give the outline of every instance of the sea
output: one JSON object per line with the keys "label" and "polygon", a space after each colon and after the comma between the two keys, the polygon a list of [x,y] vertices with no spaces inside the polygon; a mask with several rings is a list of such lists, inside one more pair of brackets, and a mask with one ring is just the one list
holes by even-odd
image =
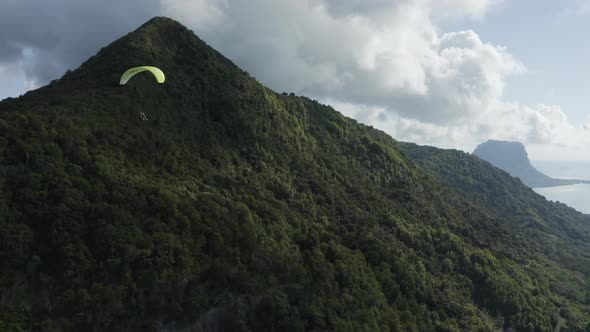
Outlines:
{"label": "sea", "polygon": [[[547,199],[553,201],[558,201],[566,204],[585,214],[590,214],[590,184],[578,184],[572,185],[544,188],[534,188],[532,189]],[[590,180],[590,161],[532,161],[533,166],[543,173],[554,178]]]}

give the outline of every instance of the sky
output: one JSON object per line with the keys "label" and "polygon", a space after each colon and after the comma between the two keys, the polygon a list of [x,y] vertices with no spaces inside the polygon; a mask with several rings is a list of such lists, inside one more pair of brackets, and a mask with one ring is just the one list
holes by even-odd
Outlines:
{"label": "sky", "polygon": [[291,92],[316,99],[361,122],[381,129],[400,140],[471,152],[479,143],[492,139],[520,141],[525,144],[532,160],[590,160],[590,55],[587,32],[590,28],[590,0],[247,0],[1,0],[0,9],[0,98],[17,96],[59,77],[68,69],[74,69],[100,49],[155,16],[169,16],[188,26],[204,40],[266,85],[279,92]]}

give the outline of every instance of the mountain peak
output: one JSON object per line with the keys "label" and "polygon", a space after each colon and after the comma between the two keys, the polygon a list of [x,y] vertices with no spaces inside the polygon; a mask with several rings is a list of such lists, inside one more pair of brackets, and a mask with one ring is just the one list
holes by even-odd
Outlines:
{"label": "mountain peak", "polygon": [[511,141],[489,140],[479,145],[474,151],[474,154],[485,160],[490,159],[503,166],[508,166],[508,164],[517,163],[530,163],[525,147],[521,142]]}
{"label": "mountain peak", "polygon": [[479,145],[478,145],[473,154],[499,168],[507,172],[512,176],[520,178],[523,183],[530,187],[545,187],[565,185],[585,182],[580,180],[576,180],[554,179],[540,172],[531,164],[525,147],[521,142],[517,142],[494,140],[489,140]]}
{"label": "mountain peak", "polygon": [[154,17],[135,30],[131,32],[121,39],[129,43],[139,42],[139,44],[135,44],[135,46],[153,48],[157,50],[160,47],[182,44],[188,42],[200,41],[198,37],[192,33],[189,29],[180,23],[170,18],[164,17]]}
{"label": "mountain peak", "polygon": [[[47,86],[26,94],[40,97],[62,93],[71,93],[75,91],[83,91],[87,93],[89,89],[118,88],[120,76],[126,70],[131,67],[148,65],[160,68],[166,74],[166,82],[159,90],[171,93],[175,95],[194,93],[194,87],[200,85],[216,87],[216,84],[228,84],[232,81],[254,80],[230,61],[218,52],[210,47],[189,29],[175,20],[165,17],[154,17],[135,30],[125,35],[103,48],[95,55],[86,60],[78,69],[67,72],[62,78],[55,80]],[[149,90],[149,75],[139,75],[128,83],[132,86],[145,84]]]}
{"label": "mountain peak", "polygon": [[[109,116],[113,119],[119,119],[121,124],[127,124],[125,116],[132,114],[133,122],[142,114],[149,119],[149,124],[158,124],[167,130],[191,132],[195,127],[195,123],[204,119],[213,120],[218,127],[209,127],[192,135],[210,140],[217,136],[225,140],[236,139],[243,143],[246,138],[260,138],[253,123],[252,114],[245,111],[240,105],[246,102],[269,106],[262,109],[271,110],[269,105],[276,102],[277,96],[221,54],[209,46],[190,30],[173,19],[162,17],[154,17],[136,29],[108,45],[86,61],[77,70],[69,71],[61,78],[40,89],[27,93],[24,98],[5,100],[0,103],[0,109],[19,110],[27,108],[25,104],[46,105],[52,109],[58,107],[76,117],[81,108],[98,117]],[[136,66],[154,66],[163,71],[166,77],[165,84],[156,84],[152,76],[146,73],[135,76],[124,86],[119,85],[121,75],[128,69]],[[87,105],[105,105],[104,109],[82,106]]]}
{"label": "mountain peak", "polygon": [[137,29],[141,29],[148,26],[177,26],[184,27],[182,24],[175,20],[171,18],[163,16],[155,16],[149,20]]}

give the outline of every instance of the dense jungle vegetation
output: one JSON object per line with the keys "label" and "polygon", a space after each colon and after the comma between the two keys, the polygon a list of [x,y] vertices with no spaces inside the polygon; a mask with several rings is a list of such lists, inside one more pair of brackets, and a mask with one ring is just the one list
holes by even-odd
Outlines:
{"label": "dense jungle vegetation", "polygon": [[[384,133],[342,116],[330,107],[303,97],[270,91],[179,24],[167,18],[156,18],[110,45],[76,69],[43,88],[0,102],[0,331],[501,331],[590,331],[590,228],[587,217],[561,204],[548,202],[517,180],[472,155],[397,142]],[[117,84],[122,71],[136,65],[156,65],[168,75],[161,86],[148,74],[140,74],[123,87]]]}

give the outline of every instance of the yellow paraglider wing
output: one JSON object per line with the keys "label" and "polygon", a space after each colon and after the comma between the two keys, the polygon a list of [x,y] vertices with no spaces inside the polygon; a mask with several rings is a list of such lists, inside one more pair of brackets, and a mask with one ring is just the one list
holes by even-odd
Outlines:
{"label": "yellow paraglider wing", "polygon": [[156,79],[158,83],[164,83],[165,79],[165,75],[159,68],[151,66],[140,66],[138,67],[134,67],[129,69],[122,74],[120,81],[120,85],[124,85],[134,76],[139,73],[144,71],[148,71],[152,73]]}

